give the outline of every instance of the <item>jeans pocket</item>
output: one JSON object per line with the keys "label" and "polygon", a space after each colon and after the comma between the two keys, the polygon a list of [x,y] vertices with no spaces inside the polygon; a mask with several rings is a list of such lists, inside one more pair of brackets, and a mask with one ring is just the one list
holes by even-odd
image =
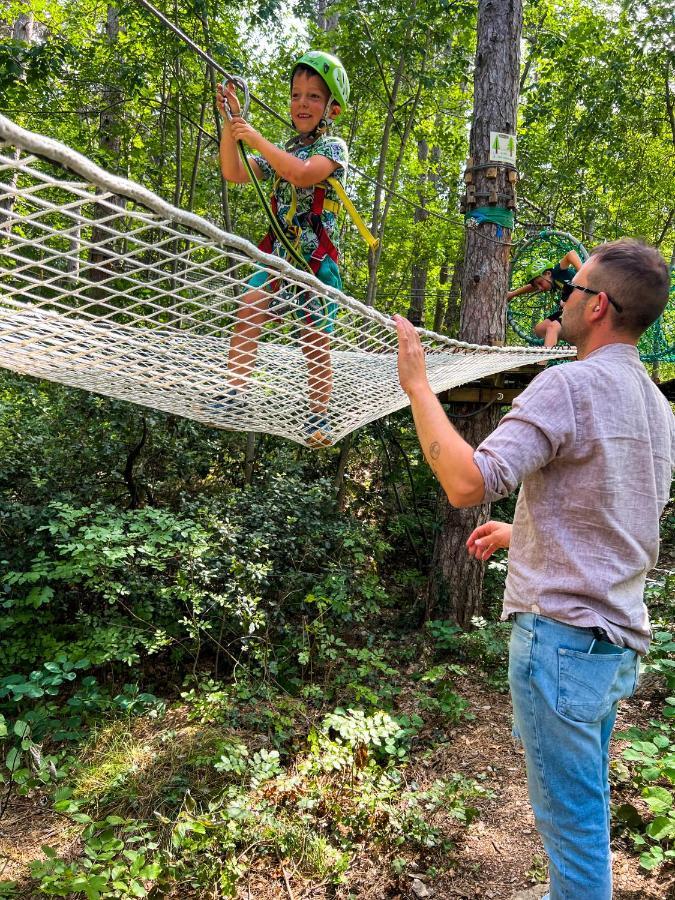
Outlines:
{"label": "jeans pocket", "polygon": [[607,716],[616,702],[624,697],[629,696],[634,688],[635,667],[632,663],[633,651],[627,650],[620,654],[594,654],[563,648],[558,648],[558,668],[559,672],[558,687],[557,710],[559,714],[568,719],[584,723],[597,723]]}

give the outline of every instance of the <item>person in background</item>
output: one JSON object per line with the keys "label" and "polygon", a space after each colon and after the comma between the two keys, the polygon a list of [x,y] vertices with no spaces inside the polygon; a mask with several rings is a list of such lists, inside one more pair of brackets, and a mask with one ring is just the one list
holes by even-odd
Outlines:
{"label": "person in background", "polygon": [[[559,262],[555,263],[545,260],[537,260],[530,265],[526,272],[526,283],[520,287],[507,293],[507,302],[521,295],[538,292],[547,292],[562,291],[566,285],[570,284],[576,273],[581,269],[582,263],[577,251],[571,250],[562,257]],[[562,304],[558,304],[546,318],[536,324],[534,328],[535,335],[542,340],[545,347],[555,347],[559,341],[561,326]],[[542,360],[539,365],[546,366],[548,361]]]}

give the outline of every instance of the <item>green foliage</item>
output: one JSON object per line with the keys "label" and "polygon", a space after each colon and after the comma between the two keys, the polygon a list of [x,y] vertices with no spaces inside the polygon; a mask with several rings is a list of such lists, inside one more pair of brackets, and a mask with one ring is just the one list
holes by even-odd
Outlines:
{"label": "green foliage", "polygon": [[[652,722],[649,729],[633,728],[617,736],[629,740],[629,745],[621,755],[630,765],[632,785],[639,793],[650,814],[649,819],[644,819],[633,803],[623,803],[616,811],[616,818],[628,832],[636,849],[640,854],[640,865],[649,871],[669,860],[675,859],[675,728],[669,723]],[[675,698],[670,698],[671,708],[675,715]]]}
{"label": "green foliage", "polygon": [[451,664],[442,664],[435,666],[431,669],[418,676],[421,683],[432,688],[430,694],[419,693],[420,701],[420,707],[444,719],[446,725],[455,724],[462,719],[470,720],[476,717],[468,711],[469,703],[454,691],[449,676],[453,675],[467,675],[466,670],[460,666]]}
{"label": "green foliage", "polygon": [[52,848],[45,845],[42,849],[46,859],[31,864],[31,874],[38,884],[41,893],[48,896],[66,896],[82,895],[89,900],[102,900],[106,898],[140,898],[147,897],[158,878],[162,868],[156,853],[158,846],[154,833],[147,824],[109,815],[104,821],[89,822],[81,834],[83,850],[81,857],[74,861],[60,859]]}
{"label": "green foliage", "polygon": [[510,625],[505,622],[488,622],[481,618],[474,618],[472,622],[473,628],[469,631],[463,631],[451,621],[435,620],[428,621],[426,626],[438,652],[449,655],[463,662],[470,662],[481,668],[485,674],[489,683],[501,690],[507,690],[508,641],[510,633]]}
{"label": "green foliage", "polygon": [[562,5],[552,0],[526,4],[524,29],[527,76],[522,90],[518,150],[524,176],[521,187],[528,199],[556,216],[556,224],[592,245],[624,234],[644,236],[649,242],[660,242],[667,259],[673,251],[673,236],[666,224],[672,203],[673,166],[671,126],[667,112],[668,49],[663,40],[663,32],[655,39],[654,13],[641,3],[599,4],[573,0]]}
{"label": "green foliage", "polygon": [[[257,852],[275,865],[288,859],[301,876],[337,885],[364,844],[386,853],[447,855],[454,826],[470,823],[484,788],[457,775],[418,784],[411,762],[437,726],[462,726],[472,715],[455,685],[479,667],[491,685],[505,688],[508,625],[496,623],[506,569],[502,558],[489,563],[485,581],[485,617],[464,634],[449,622],[430,622],[423,636],[410,637],[419,626],[435,528],[437,487],[406,415],[361,430],[353,441],[342,513],[334,500],[338,450],[310,455],[268,436],[258,436],[251,484],[244,484],[244,437],[54,385],[0,372],[0,736],[2,789],[52,794],[57,812],[82,831],[83,853],[63,860],[51,851],[33,870],[35,895],[131,897],[166,891],[232,896]],[[522,195],[590,244],[623,233],[642,234],[672,252],[670,121],[666,109],[667,4],[622,3],[539,0],[526,4],[524,89],[518,129]],[[38,23],[31,45],[7,36],[26,3],[4,4],[5,37],[0,48],[0,106],[21,124],[67,142],[114,172],[127,174],[169,199],[254,239],[265,227],[249,186],[221,190],[211,92],[202,63],[134,4],[120,7],[120,31],[108,31],[104,8],[85,0],[35,0],[29,5]],[[439,275],[450,272],[465,232],[456,210],[467,143],[476,2],[436,2],[385,7],[370,1],[332,5],[339,21],[328,33],[309,23],[309,42],[338,52],[352,77],[353,103],[340,133],[349,138],[351,159],[368,177],[352,177],[349,188],[361,211],[383,229],[376,307],[386,313],[407,311],[413,266],[426,273],[425,324],[448,300]],[[672,572],[649,585],[646,598],[661,620],[645,667],[668,686],[663,721],[633,736],[624,761],[630,789],[640,796],[628,829],[647,868],[672,858],[673,695]],[[248,76],[254,91],[282,113],[288,105],[288,67],[307,41],[274,0],[245,7],[179,3],[170,12],[230,70]],[[363,299],[369,275],[365,249],[352,229],[346,229],[343,267],[347,291]],[[391,194],[385,202],[370,180],[376,177],[429,210],[423,217]],[[275,142],[289,137],[285,127],[255,109],[252,122]],[[262,56],[253,23],[263,23],[267,51]],[[5,882],[0,896],[17,896],[24,886]],[[182,684],[182,703],[160,719]],[[512,497],[501,504],[503,519],[512,518]],[[665,516],[663,534],[672,537],[673,516]],[[383,149],[383,125],[389,120],[390,147]],[[436,657],[425,659],[427,637]]]}
{"label": "green foliage", "polygon": [[[653,631],[652,640],[649,651],[642,665],[642,672],[646,675],[654,675],[659,676],[663,679],[667,693],[675,693],[675,637],[672,631],[665,628]],[[675,709],[670,701],[663,712],[666,717],[675,717]],[[665,577],[666,584],[673,579],[675,573],[671,572]]]}

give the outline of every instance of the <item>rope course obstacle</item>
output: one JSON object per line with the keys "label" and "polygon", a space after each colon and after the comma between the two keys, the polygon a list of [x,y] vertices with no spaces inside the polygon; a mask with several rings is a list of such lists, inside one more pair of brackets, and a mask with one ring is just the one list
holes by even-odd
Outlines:
{"label": "rope course obstacle", "polygon": [[[566,232],[549,229],[544,229],[535,235],[518,244],[512,261],[510,277],[510,288],[519,287],[527,282],[526,272],[534,260],[541,259],[560,260],[569,250],[576,250],[581,260],[585,261],[588,257],[588,252],[582,244]],[[517,336],[531,345],[538,346],[543,344],[543,340],[534,335],[534,326],[554,310],[559,303],[559,292],[549,291],[521,295],[513,299],[507,306],[507,321]]]}
{"label": "rope course obstacle", "polygon": [[[267,432],[307,444],[304,427],[308,411],[308,367],[304,357],[298,317],[310,306],[336,304],[338,310],[330,341],[332,386],[328,411],[332,443],[365,424],[408,405],[398,382],[396,365],[397,335],[390,319],[273,256],[266,255],[245,239],[223,231],[199,216],[177,209],[137,184],[109,174],[61,143],[24,130],[0,115],[0,365],[8,369],[144,405],[222,428]],[[546,351],[525,347],[478,347],[422,331],[431,385],[436,392],[546,358],[569,356],[569,350]],[[276,313],[261,335],[255,367],[246,378],[245,402],[232,407],[218,401],[228,389],[227,355],[239,300],[252,271],[261,268],[270,275],[266,288]]]}
{"label": "rope course obstacle", "polygon": [[669,302],[664,313],[645,333],[641,338],[638,347],[641,358],[645,363],[657,364],[662,362],[675,363],[675,267],[671,266],[670,271],[670,283]]}
{"label": "rope course obstacle", "polygon": [[[526,283],[526,272],[532,262],[537,259],[560,260],[569,250],[576,250],[583,262],[589,255],[584,246],[569,233],[552,229],[544,229],[517,245],[511,266],[510,283],[511,289]],[[559,303],[559,291],[519,295],[509,303],[507,309],[507,319],[514,333],[521,339],[534,346],[542,345],[543,341],[534,335],[534,326],[554,310]],[[663,315],[643,335],[638,346],[641,359],[646,363],[675,362],[675,269],[671,268],[670,301]]]}

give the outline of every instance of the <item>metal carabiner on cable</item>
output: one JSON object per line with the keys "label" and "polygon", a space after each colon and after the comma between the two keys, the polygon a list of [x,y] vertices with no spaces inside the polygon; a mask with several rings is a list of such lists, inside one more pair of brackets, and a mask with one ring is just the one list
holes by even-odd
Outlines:
{"label": "metal carabiner on cable", "polygon": [[[228,83],[232,83],[242,91],[244,95],[244,100],[243,107],[240,107],[240,111],[238,115],[245,120],[248,114],[250,103],[250,91],[248,85],[247,80],[239,76],[229,76],[226,82],[223,83],[224,89]],[[223,97],[223,106],[228,120],[232,121],[233,113],[225,97]]]}

